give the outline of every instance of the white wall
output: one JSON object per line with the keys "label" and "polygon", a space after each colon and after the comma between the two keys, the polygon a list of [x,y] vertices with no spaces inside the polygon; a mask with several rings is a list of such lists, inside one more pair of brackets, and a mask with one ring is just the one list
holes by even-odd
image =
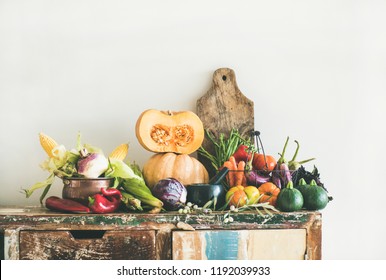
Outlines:
{"label": "white wall", "polygon": [[[279,153],[288,134],[291,139],[288,155],[292,155],[295,138],[302,144],[299,159],[315,157],[322,178],[335,200],[323,211],[323,259],[386,259],[384,204],[386,194],[384,161],[385,156],[386,54],[386,1],[321,0],[317,1],[177,1],[102,1],[0,0],[0,161],[1,205],[38,205],[39,192],[28,199],[19,191],[48,176],[38,165],[46,158],[38,140],[38,132],[44,132],[69,148],[74,146],[78,130],[82,133],[84,141],[103,148],[107,153],[120,143],[130,142],[129,158],[142,165],[150,155],[137,143],[133,127],[139,114],[147,108],[195,111],[195,102],[210,88],[213,71],[222,66],[234,69],[240,90],[255,103],[255,127],[261,131],[266,150],[273,154]],[[61,184],[58,180],[50,194],[60,195]]]}

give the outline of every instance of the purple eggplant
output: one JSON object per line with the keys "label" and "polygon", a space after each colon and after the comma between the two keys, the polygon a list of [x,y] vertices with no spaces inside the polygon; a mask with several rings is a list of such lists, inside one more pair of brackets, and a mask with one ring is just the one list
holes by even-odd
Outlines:
{"label": "purple eggplant", "polygon": [[287,186],[288,182],[292,181],[292,176],[287,163],[279,163],[272,172],[271,180],[273,184],[275,184],[278,188],[282,189],[280,188]]}
{"label": "purple eggplant", "polygon": [[280,157],[275,168],[272,173],[272,181],[277,187],[281,188],[285,188],[290,180],[291,182],[292,180],[290,171],[288,167],[288,163],[286,159],[285,158],[285,152],[288,144],[289,138],[290,137],[287,137],[281,154],[279,153]]}
{"label": "purple eggplant", "polygon": [[275,168],[272,172],[271,179],[272,183],[278,187],[280,190],[282,187],[282,186],[280,174],[279,164],[277,164]]}
{"label": "purple eggplant", "polygon": [[252,171],[247,171],[246,170],[245,175],[248,185],[259,186],[264,183],[269,182],[271,179],[272,178],[268,175],[264,175],[255,170],[250,170]]}
{"label": "purple eggplant", "polygon": [[291,173],[290,171],[287,163],[281,163],[279,167],[280,171],[280,176],[281,182],[283,186],[287,186],[287,185],[292,179]]}
{"label": "purple eggplant", "polygon": [[153,187],[152,192],[153,195],[164,203],[164,209],[172,211],[177,210],[185,205],[187,196],[187,190],[185,186],[175,178],[167,178],[161,180],[157,182],[157,184]]}

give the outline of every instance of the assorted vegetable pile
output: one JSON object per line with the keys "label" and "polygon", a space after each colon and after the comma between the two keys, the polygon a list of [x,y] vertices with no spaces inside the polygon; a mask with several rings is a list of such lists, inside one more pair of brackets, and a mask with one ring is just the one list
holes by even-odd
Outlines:
{"label": "assorted vegetable pile", "polygon": [[[316,159],[312,158],[306,160],[298,161],[296,160],[300,146],[298,141],[294,141],[297,146],[296,150],[291,160],[287,161],[285,157],[285,153],[289,142],[289,137],[287,137],[282,151],[277,160],[271,155],[261,153],[258,145],[250,146],[240,145],[234,153],[228,160],[223,163],[220,169],[225,167],[233,171],[229,173],[226,183],[229,189],[227,195],[229,198],[228,204],[236,207],[243,206],[249,203],[256,203],[255,198],[244,197],[232,192],[237,188],[252,189],[259,194],[259,198],[257,202],[263,203],[267,202],[281,211],[286,212],[291,212],[303,209],[310,210],[322,210],[327,206],[328,202],[332,200],[320,179],[320,175],[316,167],[310,172],[305,169],[303,164]],[[256,139],[255,144],[261,142],[259,138],[259,133],[255,133]]]}
{"label": "assorted vegetable pile", "polygon": [[[282,150],[277,157],[265,153],[259,131],[254,131],[249,138],[242,138],[237,129],[232,129],[228,135],[221,134],[217,137],[205,130],[200,120],[193,112],[187,111],[176,112],[152,110],[146,110],[140,116],[136,125],[136,135],[140,144],[147,150],[154,153],[145,163],[142,169],[136,164],[124,161],[128,153],[128,144],[121,144],[112,151],[109,156],[105,156],[101,149],[88,144],[83,144],[79,133],[75,149],[68,150],[50,137],[42,133],[39,134],[40,144],[49,157],[41,164],[42,168],[50,173],[46,180],[37,183],[23,191],[28,198],[38,189],[44,189],[39,201],[49,209],[58,211],[80,213],[112,213],[118,211],[128,211],[156,213],[163,211],[178,211],[183,214],[198,211],[208,213],[213,210],[227,211],[225,215],[228,222],[232,221],[231,215],[244,210],[254,210],[261,214],[276,211],[290,212],[302,210],[323,210],[332,199],[320,178],[320,174],[316,166],[310,171],[305,168],[304,164],[316,159],[296,160],[300,147],[299,142],[295,140],[296,150],[291,160],[286,160],[286,151],[289,141],[288,136]],[[102,188],[100,192],[89,196],[87,203],[51,196],[45,199],[56,177],[61,179],[80,178],[91,180],[101,178],[110,178],[114,181],[110,187]],[[216,210],[216,194],[202,207],[196,206],[194,201],[186,201],[192,185],[199,184],[211,186],[220,173],[224,179],[219,184],[224,186],[226,203]],[[213,151],[209,152],[201,146],[205,136],[213,145]],[[210,163],[210,167],[205,167],[199,160],[191,155],[195,152]],[[212,168],[218,174],[210,180],[207,168]]]}
{"label": "assorted vegetable pile", "polygon": [[128,210],[142,211],[146,210],[156,213],[161,211],[163,206],[162,201],[155,197],[145,183],[142,173],[138,165],[124,162],[128,152],[128,144],[120,144],[107,158],[103,153],[101,149],[87,144],[82,144],[80,134],[78,135],[76,148],[68,150],[62,145],[60,145],[52,138],[40,132],[39,137],[41,145],[49,157],[42,163],[41,168],[51,173],[45,181],[36,183],[28,189],[23,190],[28,198],[38,189],[43,188],[43,192],[40,197],[40,202],[43,204],[46,196],[54,182],[55,176],[63,180],[67,178],[83,178],[92,180],[98,178],[111,178],[115,181],[109,189],[102,189],[100,193],[90,196],[87,204],[83,205],[77,201],[65,198],[49,197],[45,200],[45,204],[47,208],[59,211],[70,212],[77,212],[110,213],[114,212],[121,208]]}

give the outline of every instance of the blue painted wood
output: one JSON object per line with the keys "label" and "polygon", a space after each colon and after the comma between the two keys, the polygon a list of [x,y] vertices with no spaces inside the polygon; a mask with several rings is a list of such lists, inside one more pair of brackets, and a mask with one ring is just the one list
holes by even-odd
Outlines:
{"label": "blue painted wood", "polygon": [[205,236],[206,244],[205,252],[208,260],[238,260],[238,241],[240,240],[239,236],[239,232],[233,231],[214,231],[212,232],[206,232]]}

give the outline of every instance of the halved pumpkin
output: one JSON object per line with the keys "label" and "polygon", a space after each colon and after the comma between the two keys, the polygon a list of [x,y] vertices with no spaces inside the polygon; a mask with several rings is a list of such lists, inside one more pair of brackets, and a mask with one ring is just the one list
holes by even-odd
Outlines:
{"label": "halved pumpkin", "polygon": [[146,150],[157,153],[171,152],[181,154],[190,154],[196,151],[201,145],[204,139],[204,131],[203,124],[199,117],[194,113],[190,111],[184,111],[176,112],[166,111],[168,112],[152,109],[150,109],[143,112],[139,117],[136,124],[136,136],[139,142]]}
{"label": "halved pumpkin", "polygon": [[185,186],[197,183],[208,183],[209,179],[209,176],[207,171],[203,164],[195,158],[186,154],[164,153],[156,153],[143,165],[143,174],[145,182],[151,190],[159,180],[167,178],[175,178]]}

